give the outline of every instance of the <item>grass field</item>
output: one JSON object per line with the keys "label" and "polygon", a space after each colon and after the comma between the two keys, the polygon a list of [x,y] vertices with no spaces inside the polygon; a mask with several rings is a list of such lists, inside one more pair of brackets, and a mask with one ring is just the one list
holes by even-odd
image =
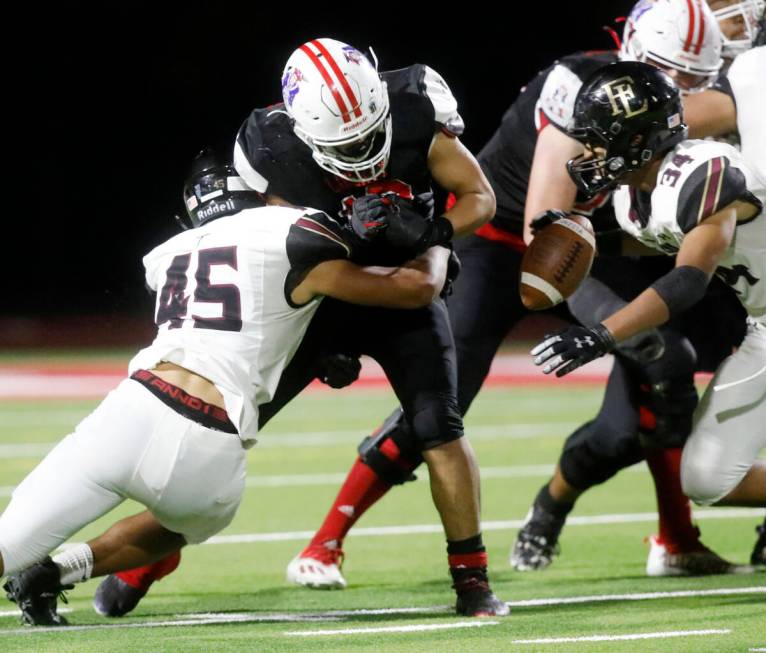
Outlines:
{"label": "grass field", "polygon": [[[21,627],[12,603],[0,603],[0,651],[102,652],[107,651],[435,651],[735,651],[766,650],[766,575],[652,579],[644,576],[646,552],[644,537],[653,532],[655,504],[650,476],[643,466],[632,468],[585,496],[574,511],[562,539],[562,555],[548,571],[522,574],[511,570],[507,561],[509,547],[534,495],[551,470],[565,435],[595,411],[602,395],[598,386],[545,386],[490,388],[475,403],[466,423],[483,471],[483,515],[494,590],[513,606],[510,618],[473,620],[455,617],[442,536],[422,470],[420,481],[395,489],[365,516],[345,544],[348,590],[325,593],[287,586],[283,569],[319,524],[354,456],[356,442],[394,407],[392,394],[378,390],[308,393],[273,421],[249,456],[249,486],[236,521],[213,542],[185,550],[181,570],[156,585],[131,617],[112,622],[95,614],[89,603],[97,581],[90,581],[69,593],[68,617],[73,628],[50,631]],[[7,504],[11,490],[55,442],[96,404],[91,400],[0,402],[0,510]],[[762,520],[762,511],[709,510],[697,512],[705,542],[724,556],[744,563],[754,543],[754,526]],[[77,536],[78,541],[96,534],[115,519],[139,510],[127,503]]]}

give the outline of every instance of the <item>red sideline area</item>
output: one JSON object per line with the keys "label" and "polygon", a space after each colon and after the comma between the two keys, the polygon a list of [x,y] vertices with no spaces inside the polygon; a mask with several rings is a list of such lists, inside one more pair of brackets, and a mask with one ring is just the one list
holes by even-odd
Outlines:
{"label": "red sideline area", "polygon": [[[100,398],[116,386],[127,374],[127,363],[97,361],[50,364],[36,362],[0,363],[0,399],[81,398]],[[586,384],[603,384],[611,368],[611,357],[600,359],[562,379],[552,379],[545,376],[533,364],[530,356],[515,353],[498,355],[493,363],[486,385],[493,386],[521,386],[547,383]],[[358,389],[387,387],[388,383],[382,370],[374,360],[363,358],[362,372],[358,381],[350,387]],[[332,389],[315,380],[309,388],[313,391],[328,391]]]}

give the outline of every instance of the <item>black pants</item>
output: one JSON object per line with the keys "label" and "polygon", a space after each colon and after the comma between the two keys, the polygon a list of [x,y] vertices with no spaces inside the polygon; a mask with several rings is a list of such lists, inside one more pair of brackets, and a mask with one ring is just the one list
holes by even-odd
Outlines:
{"label": "black pants", "polygon": [[[448,300],[448,310],[456,348],[459,385],[457,393],[460,412],[464,416],[481,388],[500,345],[511,329],[529,313],[520,302],[518,283],[522,254],[504,244],[473,235],[456,242],[455,248],[462,262],[462,271]],[[575,431],[568,440],[563,453],[565,474],[572,484],[583,489],[608,479],[620,470],[637,462],[643,455],[638,438],[638,419],[642,398],[639,387],[645,380],[636,365],[618,356],[609,378],[603,403],[595,418]],[[704,301],[664,328],[668,341],[677,342],[687,337],[697,353],[696,370],[713,370],[744,336],[744,313],[738,300],[729,289],[714,280]],[[597,257],[591,273],[628,302],[672,267],[675,262],[670,257],[659,256],[640,259]],[[563,304],[550,311],[565,320],[575,321]],[[406,429],[402,429],[398,439],[407,438]],[[686,382],[691,383],[692,370],[688,369]]]}
{"label": "black pants", "polygon": [[413,448],[420,451],[460,438],[463,434],[462,418],[457,403],[457,367],[453,340],[445,303],[439,299],[423,309],[405,310],[360,307],[329,299],[324,299],[312,321],[299,349],[284,372],[272,401],[260,407],[260,426],[264,424],[317,376],[322,356],[330,351],[356,355],[367,354],[381,365],[401,404],[408,427],[408,436],[414,439]]}

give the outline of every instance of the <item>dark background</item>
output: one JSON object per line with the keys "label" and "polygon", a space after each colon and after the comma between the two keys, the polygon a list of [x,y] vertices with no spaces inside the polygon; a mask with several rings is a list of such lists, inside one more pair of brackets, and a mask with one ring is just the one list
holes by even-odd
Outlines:
{"label": "dark background", "polygon": [[172,215],[181,210],[180,191],[190,159],[207,144],[231,147],[236,130],[252,108],[279,101],[281,68],[292,50],[311,37],[328,36],[351,43],[362,51],[372,44],[384,70],[420,62],[430,65],[444,76],[456,96],[467,127],[463,141],[476,152],[489,137],[521,86],[558,56],[581,49],[608,49],[614,44],[602,27],[630,10],[630,0],[529,3],[506,3],[502,12],[466,2],[459,11],[412,3],[409,7],[369,2],[319,3],[310,11],[290,2],[166,2],[103,3],[101,7],[75,3],[27,9],[38,13],[14,24],[24,40],[8,68],[11,105],[22,114],[6,122],[7,137],[19,146],[24,163],[9,162],[20,177],[9,195],[23,200],[5,225],[20,235],[7,239],[3,310],[5,319],[13,318],[16,330],[41,319],[102,315],[115,322],[122,314],[140,314],[147,305],[140,259],[145,252],[177,231]]}

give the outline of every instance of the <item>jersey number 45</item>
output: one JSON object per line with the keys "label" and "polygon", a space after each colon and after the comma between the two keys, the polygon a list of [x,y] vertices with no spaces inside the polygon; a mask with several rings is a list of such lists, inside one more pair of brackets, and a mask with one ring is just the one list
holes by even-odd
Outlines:
{"label": "jersey number 45", "polygon": [[[242,329],[241,301],[239,288],[233,284],[210,284],[211,265],[226,265],[237,270],[237,248],[234,246],[206,249],[196,252],[197,262],[195,277],[196,286],[193,295],[193,303],[216,303],[221,305],[221,317],[205,317],[194,314],[190,316],[194,328],[199,328],[229,331],[238,331]],[[188,279],[187,273],[192,259],[192,253],[185,253],[174,257],[166,273],[166,280],[158,298],[155,322],[159,327],[169,321],[168,328],[180,328],[187,317],[189,300],[191,296],[186,294]]]}

